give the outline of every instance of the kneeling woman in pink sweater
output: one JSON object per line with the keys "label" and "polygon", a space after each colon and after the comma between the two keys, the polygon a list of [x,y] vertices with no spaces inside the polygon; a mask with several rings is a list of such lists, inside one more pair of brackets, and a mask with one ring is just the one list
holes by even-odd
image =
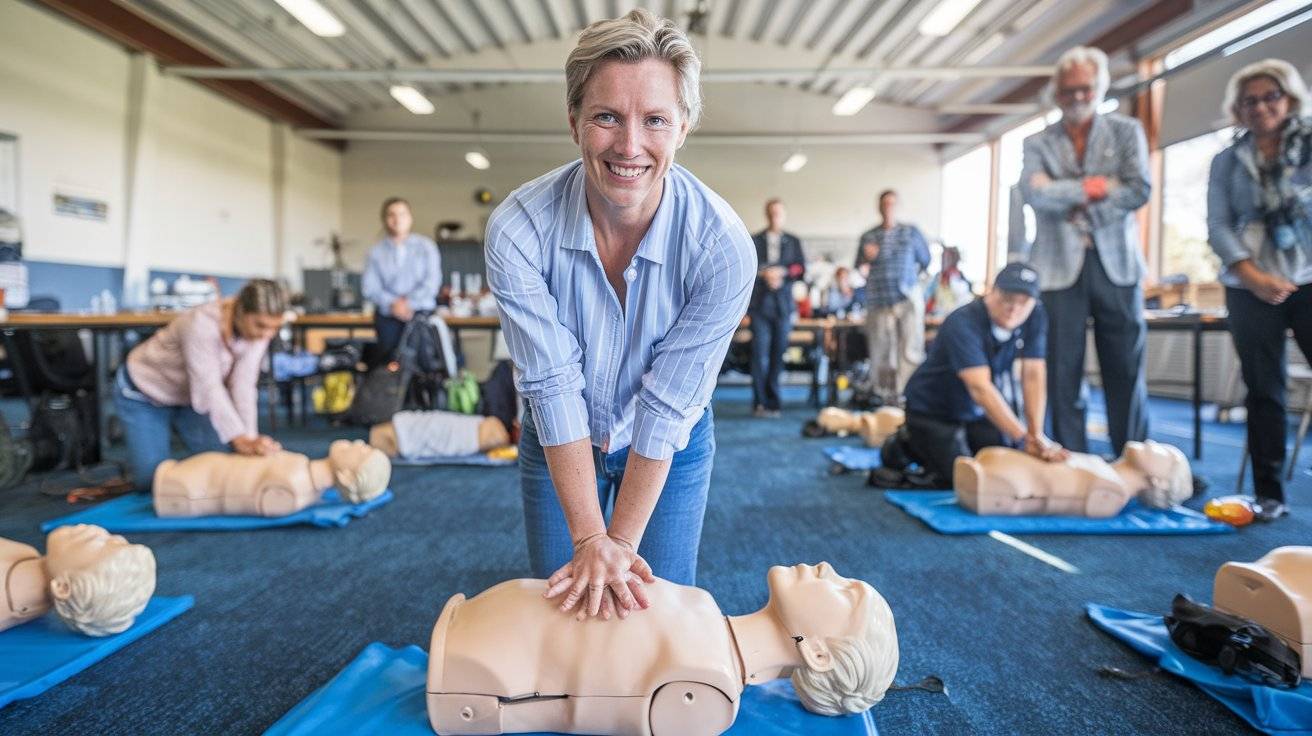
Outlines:
{"label": "kneeling woman in pink sweater", "polygon": [[169,457],[172,430],[176,430],[190,453],[231,450],[244,455],[267,454],[281,449],[278,442],[257,432],[257,384],[267,344],[280,328],[287,303],[280,287],[272,280],[256,279],[245,284],[238,295],[190,309],[131,351],[117,374],[114,395],[117,412],[125,429],[132,474],[139,490],[149,491],[156,466]]}

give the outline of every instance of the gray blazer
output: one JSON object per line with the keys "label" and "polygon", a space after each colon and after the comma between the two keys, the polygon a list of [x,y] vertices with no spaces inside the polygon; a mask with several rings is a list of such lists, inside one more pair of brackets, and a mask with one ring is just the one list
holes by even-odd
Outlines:
{"label": "gray blazer", "polygon": [[[1083,164],[1077,161],[1074,148],[1060,121],[1023,141],[1023,168],[1019,184],[1026,203],[1036,211],[1036,236],[1034,244],[1017,243],[1014,247],[1029,248],[1028,252],[1011,252],[1010,260],[1026,260],[1039,272],[1042,290],[1058,290],[1073,286],[1082,269],[1086,246],[1084,234],[1071,217],[1072,208],[1086,208],[1092,240],[1109,279],[1119,287],[1140,284],[1145,270],[1134,212],[1147,202],[1151,189],[1146,138],[1138,120],[1115,113],[1095,116],[1089,136]],[[1103,175],[1109,179],[1108,197],[1095,203],[1086,203],[1082,180],[1085,176]],[[1040,173],[1051,181],[1041,184],[1032,180]]]}

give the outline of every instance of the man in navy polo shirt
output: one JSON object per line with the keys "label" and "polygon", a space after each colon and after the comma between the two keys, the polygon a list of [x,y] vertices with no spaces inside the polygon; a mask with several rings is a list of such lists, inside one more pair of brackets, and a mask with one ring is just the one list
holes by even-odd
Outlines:
{"label": "man in navy polo shirt", "polygon": [[[1064,460],[1070,453],[1044,435],[1043,428],[1046,399],[1046,364],[1047,317],[1037,298],[1040,292],[1038,272],[1026,264],[1012,263],[1000,271],[989,294],[952,312],[941,326],[924,363],[914,372],[906,387],[906,424],[884,444],[883,467],[871,472],[871,484],[882,487],[908,485],[904,470],[913,461],[925,471],[912,485],[939,488],[950,487],[955,457],[972,454],[987,446],[1011,446],[1048,461]],[[1013,364],[1020,358],[1024,422],[1019,416],[1022,412],[1009,403],[1002,387],[1007,386],[1013,403],[1017,400]]]}

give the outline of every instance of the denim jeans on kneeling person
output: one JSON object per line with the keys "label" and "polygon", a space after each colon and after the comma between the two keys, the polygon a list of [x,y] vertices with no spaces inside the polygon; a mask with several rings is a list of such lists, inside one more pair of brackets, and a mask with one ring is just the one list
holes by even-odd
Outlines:
{"label": "denim jeans on kneeling person", "polygon": [[[713,413],[709,407],[693,428],[687,446],[674,454],[669,472],[637,551],[651,567],[656,576],[679,584],[694,585],[702,526],[707,500],[715,446]],[[526,409],[523,417],[519,460],[529,558],[534,576],[545,579],[573,558],[573,545],[571,536],[530,411]],[[622,480],[629,453],[629,447],[608,453],[592,447],[598,498],[604,516],[608,519]]]}
{"label": "denim jeans on kneeling person", "polygon": [[193,454],[208,451],[228,451],[228,446],[222,442],[208,417],[198,413],[189,406],[164,406],[153,401],[137,389],[124,366],[120,366],[115,379],[114,394],[115,408],[124,429],[132,477],[140,491],[150,492],[154,473],[158,465],[170,457],[171,430],[175,429],[189,452]]}

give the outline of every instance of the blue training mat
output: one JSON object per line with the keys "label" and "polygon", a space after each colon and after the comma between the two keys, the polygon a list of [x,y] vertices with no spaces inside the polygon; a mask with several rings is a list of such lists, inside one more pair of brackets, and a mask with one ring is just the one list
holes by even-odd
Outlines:
{"label": "blue training mat", "polygon": [[48,532],[57,527],[84,523],[97,525],[116,533],[182,531],[226,531],[258,529],[306,524],[319,527],[344,527],[351,519],[361,517],[392,500],[394,496],[389,489],[362,504],[349,504],[341,501],[335,490],[329,490],[320,502],[293,514],[280,517],[238,516],[178,517],[163,518],[156,516],[150,493],[134,493],[104,502],[90,508],[45,522],[41,526],[42,532]]}
{"label": "blue training mat", "polygon": [[105,637],[92,637],[70,629],[53,613],[0,633],[0,709],[17,700],[35,697],[153,631],[192,607],[194,600],[192,596],[170,597],[152,597],[131,628],[118,634]]}
{"label": "blue training mat", "polygon": [[1264,733],[1285,736],[1312,736],[1312,683],[1305,681],[1293,690],[1261,685],[1237,675],[1226,675],[1217,667],[1205,664],[1184,653],[1171,641],[1162,617],[1108,607],[1090,603],[1085,605],[1086,613],[1094,624],[1137,651],[1153,660],[1163,669],[1188,680]]}
{"label": "blue training mat", "polygon": [[1227,524],[1212,521],[1201,513],[1182,507],[1165,510],[1148,508],[1133,500],[1115,517],[1099,519],[1065,516],[980,516],[957,504],[953,491],[888,491],[883,494],[887,500],[942,534],[984,534],[993,531],[1015,534],[1155,535],[1187,535],[1233,533],[1235,528]]}
{"label": "blue training mat", "polygon": [[[414,645],[396,649],[376,642],[369,645],[336,676],[301,702],[270,727],[265,736],[322,735],[374,733],[396,736],[433,736],[426,712],[425,688],[428,658],[426,652]],[[748,687],[743,695],[736,721],[727,733],[739,736],[878,736],[870,712],[844,717],[826,717],[813,714],[803,710],[788,680],[777,680],[762,686]]]}
{"label": "blue training mat", "polygon": [[880,449],[870,447],[854,445],[843,445],[824,448],[823,452],[830,461],[839,465],[849,471],[868,471],[881,465]]}
{"label": "blue training mat", "polygon": [[473,453],[465,455],[412,458],[396,457],[392,459],[392,466],[439,466],[443,465],[454,466],[476,466],[499,467],[516,465],[517,460],[505,460],[488,457],[485,453]]}

